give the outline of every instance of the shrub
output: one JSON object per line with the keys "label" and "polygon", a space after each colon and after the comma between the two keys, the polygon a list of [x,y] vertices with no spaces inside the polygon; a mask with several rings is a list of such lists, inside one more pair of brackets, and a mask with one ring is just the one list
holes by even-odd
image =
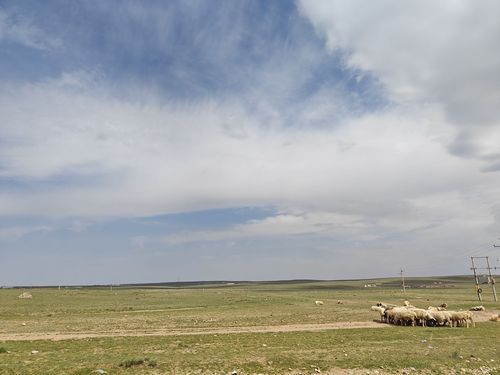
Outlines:
{"label": "shrub", "polygon": [[120,363],[119,366],[122,367],[128,368],[134,366],[136,366],[144,364],[144,359],[128,359],[130,360],[126,360]]}
{"label": "shrub", "polygon": [[139,358],[135,359],[129,359],[121,362],[118,366],[128,368],[135,366],[146,365],[150,367],[155,367],[157,366],[157,362],[158,361],[147,358]]}

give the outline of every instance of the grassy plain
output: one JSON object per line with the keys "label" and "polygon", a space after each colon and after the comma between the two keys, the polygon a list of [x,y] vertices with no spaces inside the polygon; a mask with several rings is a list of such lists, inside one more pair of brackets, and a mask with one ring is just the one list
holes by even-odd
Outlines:
{"label": "grassy plain", "polygon": [[[409,279],[410,288],[404,295],[396,280],[318,281],[225,284],[221,283],[175,287],[170,286],[103,288],[32,288],[33,300],[21,300],[17,298],[22,289],[0,289],[0,374],[91,374],[93,370],[102,369],[111,374],[228,374],[235,369],[240,374],[305,374],[350,369],[364,374],[368,371],[382,373],[404,371],[440,373],[454,371],[500,374],[500,323],[480,322],[475,329],[457,328],[392,327],[311,331],[224,333],[224,329],[286,326],[291,325],[373,321],[378,316],[368,308],[378,301],[400,304],[406,299],[420,308],[447,302],[451,309],[467,309],[478,303],[469,277]],[[92,333],[97,336],[111,333],[119,336],[134,333],[139,337],[99,337],[62,340],[29,340],[29,336],[41,333],[70,334]],[[192,332],[196,335],[146,336],[157,331]],[[491,301],[492,297],[485,289],[486,310],[498,310],[500,305]],[[26,335],[23,340],[7,340],[9,335]],[[322,300],[325,305],[315,306],[314,300]],[[377,283],[377,287],[365,288],[365,284]]]}

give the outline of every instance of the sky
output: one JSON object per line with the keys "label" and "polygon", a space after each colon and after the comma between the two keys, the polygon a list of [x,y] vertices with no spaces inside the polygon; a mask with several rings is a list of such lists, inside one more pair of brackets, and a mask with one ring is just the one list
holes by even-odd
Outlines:
{"label": "sky", "polygon": [[470,256],[488,255],[493,266],[499,266],[500,249],[492,247],[500,234],[500,3],[495,0],[411,0],[403,2],[398,0],[196,1],[30,1],[0,0],[0,285],[63,285],[205,280],[335,279],[398,276],[402,268],[407,276],[470,274]]}

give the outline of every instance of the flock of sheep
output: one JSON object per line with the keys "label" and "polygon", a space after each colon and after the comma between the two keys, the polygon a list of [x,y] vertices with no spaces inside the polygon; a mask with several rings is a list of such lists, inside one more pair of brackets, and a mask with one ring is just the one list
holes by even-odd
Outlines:
{"label": "flock of sheep", "polygon": [[379,312],[380,316],[380,321],[383,322],[397,325],[426,326],[444,326],[448,325],[452,327],[466,326],[468,328],[470,324],[475,327],[474,318],[472,311],[448,311],[446,303],[438,307],[430,306],[426,309],[417,308],[413,306],[406,300],[403,306],[399,306],[387,304],[381,302],[376,305],[371,307],[371,310]]}

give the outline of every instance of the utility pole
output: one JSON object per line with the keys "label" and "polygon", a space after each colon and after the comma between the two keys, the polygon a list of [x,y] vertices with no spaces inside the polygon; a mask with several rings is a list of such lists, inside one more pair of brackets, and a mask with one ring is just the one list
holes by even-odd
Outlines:
{"label": "utility pole", "polygon": [[405,282],[404,278],[403,269],[401,269],[400,273],[402,281],[402,286],[404,295],[406,293]]}
{"label": "utility pole", "polygon": [[[487,270],[488,272],[488,283],[491,283],[492,287],[493,294],[495,302],[497,302],[497,296],[495,286],[495,280],[491,272],[491,268],[489,262],[489,257],[487,256],[478,256],[474,257],[471,257],[472,266],[471,270],[473,270],[475,281],[477,294],[478,294],[479,301],[482,301],[482,295],[481,297],[482,290],[480,286],[479,287],[479,282],[477,272],[477,270]],[[476,267],[474,261],[474,259],[485,259],[486,263],[486,267],[482,268]]]}
{"label": "utility pole", "polygon": [[482,297],[481,292],[482,294],[482,290],[479,286],[479,282],[477,274],[476,269],[474,262],[474,257],[471,256],[472,267],[471,270],[473,270],[475,283],[476,287],[476,291],[478,296],[479,301],[482,301]]}
{"label": "utility pole", "polygon": [[493,277],[491,272],[491,268],[489,264],[489,257],[486,257],[486,261],[489,275],[489,279],[491,283],[494,297],[495,302],[497,302],[497,296],[495,286],[495,281],[494,277]]}

